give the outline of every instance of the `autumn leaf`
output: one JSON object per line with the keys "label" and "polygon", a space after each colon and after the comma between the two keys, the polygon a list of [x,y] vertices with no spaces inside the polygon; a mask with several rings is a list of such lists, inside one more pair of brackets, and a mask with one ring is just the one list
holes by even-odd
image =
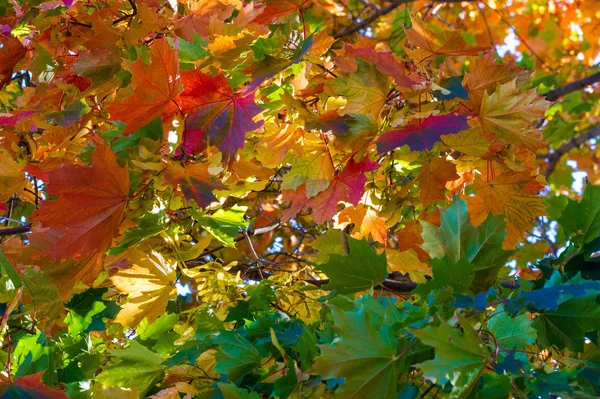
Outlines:
{"label": "autumn leaf", "polygon": [[197,33],[200,37],[205,39],[209,37],[210,32],[209,28],[211,19],[216,17],[221,21],[230,17],[234,8],[230,6],[226,7],[224,4],[217,0],[209,0],[200,2],[193,2],[189,4],[189,12],[175,21],[175,30],[176,34],[189,42],[194,42],[194,34]]}
{"label": "autumn leaf", "polygon": [[300,11],[310,0],[285,0],[281,1],[277,0],[263,0],[264,7],[261,14],[254,18],[253,23],[266,24],[273,23],[273,21],[296,11]]}
{"label": "autumn leaf", "polygon": [[4,398],[32,398],[55,399],[67,399],[68,397],[65,392],[59,389],[52,388],[42,382],[42,374],[45,372],[37,372],[39,373],[24,376],[16,379],[9,383],[0,383],[0,396]]}
{"label": "autumn leaf", "polygon": [[338,215],[338,220],[339,228],[343,229],[352,222],[356,226],[353,230],[351,236],[357,239],[368,238],[371,236],[375,240],[385,245],[387,240],[387,232],[388,230],[385,225],[385,219],[379,216],[375,210],[370,207],[360,203],[358,206],[352,206],[344,208]]}
{"label": "autumn leaf", "polygon": [[419,283],[424,283],[427,281],[425,277],[427,275],[431,275],[431,267],[426,263],[420,260],[415,251],[412,249],[402,251],[391,249],[386,249],[386,253],[388,264],[388,269],[392,272],[408,273],[408,274],[412,281]]}
{"label": "autumn leaf", "polygon": [[209,169],[211,164],[205,163],[190,164],[184,167],[178,164],[170,163],[167,167],[165,181],[169,184],[175,186],[179,186],[187,201],[194,199],[199,206],[204,208],[208,206],[217,199],[213,193],[214,190],[222,190],[226,188],[216,176],[210,174]]}
{"label": "autumn leaf", "polygon": [[126,261],[131,267],[127,269],[122,269],[110,278],[115,287],[120,293],[129,295],[127,302],[121,305],[121,309],[114,321],[124,326],[136,327],[145,317],[151,323],[164,313],[169,300],[173,299],[175,293],[176,263],[163,257],[160,253],[153,251],[149,254],[137,248],[130,248],[125,254]]}
{"label": "autumn leaf", "polygon": [[120,120],[127,124],[123,132],[126,136],[134,132],[162,114],[168,107],[179,92],[179,67],[177,51],[170,48],[167,40],[161,39],[154,42],[149,53],[150,60],[148,64],[139,59],[131,65],[132,80],[131,84],[134,88],[133,94],[124,99],[115,101],[107,105],[111,120]]}
{"label": "autumn leaf", "polygon": [[545,146],[540,130],[533,129],[533,124],[543,117],[550,103],[537,95],[533,89],[520,94],[514,80],[498,86],[493,94],[484,93],[477,121],[483,135],[490,140],[496,140],[505,145],[513,145],[527,149],[534,152]]}
{"label": "autumn leaf", "polygon": [[488,47],[474,47],[469,45],[463,38],[461,32],[457,31],[447,31],[435,32],[425,27],[423,22],[419,17],[411,19],[412,23],[412,27],[406,31],[406,35],[409,41],[423,50],[429,53],[437,55],[447,55],[451,56],[470,55],[475,55],[488,49]]}
{"label": "autumn leaf", "polygon": [[295,215],[303,208],[311,208],[314,221],[319,224],[323,223],[333,217],[337,212],[337,205],[339,201],[346,201],[356,206],[364,194],[366,179],[365,173],[377,169],[380,165],[366,158],[359,162],[356,162],[351,158],[341,172],[332,181],[328,188],[317,195],[307,199],[305,186],[303,185],[298,188],[293,196],[292,206],[283,213],[282,218],[286,220]]}
{"label": "autumn leaf", "polygon": [[291,170],[283,177],[281,187],[286,190],[291,189],[295,189],[302,184],[306,184],[306,192],[307,198],[313,197],[328,187],[334,175],[334,171],[328,148],[318,148],[314,151],[303,151],[302,155],[291,155],[286,158],[291,165]]}
{"label": "autumn leaf", "polygon": [[176,99],[182,112],[186,114],[184,137],[180,148],[187,154],[196,154],[205,149],[207,145],[216,145],[223,154],[224,161],[229,163],[238,150],[242,148],[247,132],[258,129],[262,126],[262,122],[254,122],[253,119],[262,111],[254,102],[254,93],[244,94],[234,93],[222,72],[213,77],[205,74],[198,70],[182,72],[181,76],[183,91]]}
{"label": "autumn leaf", "polygon": [[334,94],[346,97],[347,103],[343,109],[347,113],[368,114],[377,117],[386,101],[389,88],[389,83],[386,76],[377,71],[376,67],[358,59],[358,68],[355,73],[340,75],[327,84],[327,88]]}
{"label": "autumn leaf", "polygon": [[443,158],[434,158],[423,164],[418,178],[421,191],[421,201],[424,207],[434,203],[438,200],[445,200],[446,184],[447,182],[455,180],[459,178],[454,164]]}
{"label": "autumn leaf", "polygon": [[480,133],[479,129],[473,128],[469,128],[456,134],[444,135],[440,135],[440,140],[447,146],[455,150],[465,154],[480,157],[489,151],[489,149],[491,142]]}
{"label": "autumn leaf", "polygon": [[406,75],[406,71],[404,65],[395,58],[394,54],[390,51],[377,51],[371,47],[359,47],[346,44],[344,48],[347,57],[353,57],[361,59],[376,66],[377,70],[383,74],[393,77],[397,85],[410,88],[418,82],[413,81],[410,77]]}
{"label": "autumn leaf", "polygon": [[49,178],[47,191],[50,196],[59,198],[43,202],[40,209],[34,213],[33,219],[60,236],[52,251],[52,257],[57,258],[80,257],[97,251],[102,252],[109,248],[113,237],[116,235],[128,197],[129,187],[129,174],[127,169],[120,167],[113,152],[107,144],[98,140],[91,158],[92,162],[90,166],[67,164],[48,172]]}
{"label": "autumn leaf", "polygon": [[4,150],[0,148],[0,203],[9,200],[12,195],[19,195],[27,185],[27,181],[25,174],[22,170],[24,165],[22,165],[16,161]]}
{"label": "autumn leaf", "polygon": [[17,38],[0,33],[0,90],[11,80],[13,69],[18,62],[26,55],[26,49]]}
{"label": "autumn leaf", "polygon": [[471,222],[475,226],[481,225],[487,218],[490,213],[497,215],[505,215],[508,234],[503,243],[502,248],[507,250],[514,249],[517,243],[522,240],[526,231],[531,228],[531,222],[533,218],[547,215],[545,207],[542,203],[542,199],[537,193],[546,186],[542,175],[532,176],[525,172],[508,172],[500,175],[488,182],[479,177],[474,180],[475,196],[468,196],[464,198],[466,202]]}
{"label": "autumn leaf", "polygon": [[442,134],[453,134],[469,128],[466,116],[459,114],[449,114],[440,116],[431,116],[424,120],[420,125],[414,124],[408,125],[401,129],[390,131],[380,136],[377,142],[377,149],[380,154],[393,150],[407,144],[412,151],[421,151],[431,149],[435,143],[439,141]]}
{"label": "autumn leaf", "polygon": [[498,64],[494,52],[488,51],[483,58],[475,59],[463,78],[462,83],[469,93],[469,98],[468,102],[476,109],[480,108],[485,93],[489,90],[494,90],[498,84],[503,84],[516,79],[520,83],[527,79],[529,73],[521,68],[515,65],[514,61]]}

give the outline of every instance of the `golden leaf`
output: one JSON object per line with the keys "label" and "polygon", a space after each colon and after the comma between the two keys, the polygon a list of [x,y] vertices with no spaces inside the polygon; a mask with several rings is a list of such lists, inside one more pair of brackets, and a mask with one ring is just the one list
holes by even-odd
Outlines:
{"label": "golden leaf", "polygon": [[174,298],[175,289],[174,284],[176,277],[176,261],[165,260],[162,255],[153,250],[149,256],[135,247],[127,251],[126,258],[131,267],[127,269],[123,269],[110,278],[117,290],[123,294],[128,294],[129,298],[125,304],[121,305],[122,308],[114,321],[124,326],[135,326],[145,318],[151,323],[164,313],[169,300]]}
{"label": "golden leaf", "polygon": [[534,89],[520,94],[515,80],[498,86],[493,94],[484,93],[478,119],[479,126],[484,136],[490,140],[496,140],[505,145],[514,145],[534,151],[545,147],[541,132],[532,128],[533,124],[543,116],[550,103],[537,95]]}
{"label": "golden leaf", "polygon": [[474,226],[478,226],[486,220],[490,212],[495,215],[505,214],[507,224],[507,236],[503,243],[503,249],[513,249],[522,238],[525,233],[531,226],[531,219],[540,216],[546,216],[546,209],[537,193],[546,185],[543,176],[531,176],[527,173],[517,172],[509,172],[500,175],[488,182],[480,178],[476,179],[474,185],[476,196],[465,196],[471,222]]}

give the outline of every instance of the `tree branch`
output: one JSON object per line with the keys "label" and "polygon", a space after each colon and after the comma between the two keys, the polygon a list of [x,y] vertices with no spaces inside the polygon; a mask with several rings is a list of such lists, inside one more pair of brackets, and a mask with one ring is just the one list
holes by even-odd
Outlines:
{"label": "tree branch", "polygon": [[548,165],[544,173],[545,178],[548,179],[555,169],[562,156],[564,155],[573,149],[577,148],[588,141],[600,135],[600,126],[595,126],[589,129],[586,133],[576,137],[567,142],[556,149],[552,153],[546,154],[537,154],[537,159],[547,159]]}
{"label": "tree branch", "polygon": [[549,101],[555,101],[563,96],[582,89],[586,87],[595,83],[600,82],[600,71],[591,75],[581,79],[549,91],[541,95]]}
{"label": "tree branch", "polygon": [[23,226],[14,227],[10,228],[0,229],[0,237],[21,234],[29,232],[31,229],[31,225],[25,225]]}
{"label": "tree branch", "polygon": [[[385,7],[377,9],[373,14],[368,17],[364,19],[359,23],[351,26],[333,35],[334,38],[337,39],[353,34],[353,33],[365,28],[373,22],[379,18],[390,13],[391,12],[402,5],[416,1],[417,0],[395,0]],[[450,3],[475,2],[479,0],[433,0],[437,2]]]}

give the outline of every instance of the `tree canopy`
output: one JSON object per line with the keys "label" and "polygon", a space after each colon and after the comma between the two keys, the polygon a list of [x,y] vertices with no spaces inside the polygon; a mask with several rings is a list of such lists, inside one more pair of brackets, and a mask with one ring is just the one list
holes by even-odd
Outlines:
{"label": "tree canopy", "polygon": [[13,0],[0,3],[0,365],[0,396],[10,398],[378,398],[600,398],[600,172],[600,84],[600,0],[200,0]]}

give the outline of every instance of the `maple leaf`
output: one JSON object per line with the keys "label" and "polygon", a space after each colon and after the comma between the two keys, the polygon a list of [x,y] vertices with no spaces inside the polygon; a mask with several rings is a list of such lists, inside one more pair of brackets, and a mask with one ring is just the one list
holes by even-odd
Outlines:
{"label": "maple leaf", "polygon": [[49,179],[47,191],[50,196],[59,196],[56,200],[44,201],[40,209],[35,212],[32,218],[60,236],[52,251],[52,257],[57,258],[80,257],[87,254],[108,249],[114,236],[117,232],[128,197],[129,187],[129,173],[127,168],[121,168],[117,162],[115,155],[107,144],[97,139],[96,148],[91,157],[92,164],[88,166],[67,164],[48,172]]}
{"label": "maple leaf", "polygon": [[347,101],[344,111],[347,113],[368,114],[377,117],[386,101],[389,88],[389,82],[387,77],[377,71],[376,67],[358,59],[358,68],[356,72],[339,76],[327,84],[327,88],[336,95],[340,95],[345,97]]}
{"label": "maple leaf", "polygon": [[227,188],[217,177],[210,174],[209,171],[210,164],[204,163],[190,164],[184,167],[178,164],[167,164],[167,171],[165,177],[166,182],[174,186],[179,186],[187,201],[194,199],[198,205],[203,208],[208,206],[217,199],[213,193],[214,190],[223,190]]}
{"label": "maple leaf", "polygon": [[289,162],[292,166],[291,170],[283,177],[282,181],[281,188],[286,190],[291,189],[295,189],[302,184],[306,184],[306,192],[307,198],[313,197],[328,187],[334,175],[334,171],[331,159],[327,148],[321,148],[313,152],[303,151],[303,155],[292,155],[287,157]]}
{"label": "maple leaf", "polygon": [[445,187],[447,182],[457,180],[459,177],[456,171],[456,167],[449,161],[444,158],[435,158],[423,164],[418,177],[419,181],[419,186],[421,190],[421,201],[424,207],[434,203],[438,200],[444,200],[446,188]]}
{"label": "maple leaf", "polygon": [[434,32],[426,28],[420,18],[412,18],[412,27],[406,31],[406,35],[409,41],[423,50],[432,54],[456,56],[465,55],[475,55],[489,49],[489,47],[475,47],[471,46],[463,39],[462,34],[458,31],[448,31]]}
{"label": "maple leaf", "polygon": [[467,118],[461,114],[449,114],[440,116],[430,116],[419,125],[412,124],[408,125],[401,129],[390,131],[380,136],[376,143],[379,154],[393,150],[407,144],[412,151],[421,151],[431,149],[435,143],[439,141],[442,134],[453,134],[468,129]]}
{"label": "maple leaf", "polygon": [[520,83],[526,80],[529,75],[527,71],[515,65],[514,61],[510,61],[502,64],[497,64],[494,52],[490,51],[481,58],[475,59],[470,67],[469,72],[466,72],[462,81],[462,85],[468,90],[469,94],[468,102],[472,105],[473,108],[479,109],[485,93],[490,89],[495,89],[498,84],[503,84],[516,79]]}
{"label": "maple leaf", "polygon": [[394,56],[392,51],[376,51],[375,48],[369,47],[358,47],[347,44],[345,46],[346,56],[359,58],[370,63],[375,65],[378,71],[385,75],[393,77],[397,85],[410,88],[418,82],[413,81],[410,77],[406,75],[404,64],[398,61]]}
{"label": "maple leaf", "polygon": [[23,171],[22,172],[23,166],[12,158],[5,150],[0,149],[0,202],[8,201],[12,195],[21,193],[27,184],[27,180]]}
{"label": "maple leaf", "polygon": [[217,146],[223,154],[223,158],[226,163],[230,162],[237,151],[242,148],[247,132],[258,129],[262,126],[262,122],[254,122],[253,118],[262,111],[254,102],[254,93],[244,94],[234,93],[222,72],[214,77],[205,74],[198,70],[182,72],[181,76],[183,91],[175,100],[186,115],[184,136],[181,146],[184,152],[190,154],[196,154],[205,148],[208,144]]}
{"label": "maple leaf", "polygon": [[132,74],[132,80],[131,84],[134,88],[133,94],[122,100],[113,102],[107,105],[111,120],[120,120],[127,124],[123,132],[124,136],[134,132],[162,114],[168,107],[179,92],[179,64],[177,51],[170,48],[166,39],[155,40],[149,52],[150,63],[146,63],[140,59],[133,63],[130,69]]}
{"label": "maple leaf", "polygon": [[300,11],[311,0],[263,0],[264,7],[262,10],[261,14],[254,18],[252,22],[260,24],[267,24],[271,23],[275,20],[296,11]]}
{"label": "maple leaf", "polygon": [[11,81],[13,69],[18,62],[25,56],[27,50],[26,49],[17,38],[0,33],[0,90]]}
{"label": "maple leaf", "polygon": [[476,195],[464,197],[473,226],[480,226],[487,218],[489,213],[496,215],[505,215],[507,235],[501,248],[508,250],[513,249],[522,238],[525,233],[531,226],[531,220],[536,217],[547,216],[546,209],[542,202],[542,198],[538,195],[539,191],[545,187],[545,181],[542,175],[532,176],[526,172],[508,172],[500,175],[488,182],[480,178],[476,178],[474,185]]}
{"label": "maple leaf", "polygon": [[345,201],[357,206],[364,193],[365,189],[366,177],[364,173],[378,169],[380,165],[366,158],[357,163],[351,158],[341,172],[332,181],[328,188],[317,195],[307,199],[305,185],[300,186],[293,195],[292,206],[283,213],[282,218],[286,220],[295,215],[304,207],[312,209],[312,216],[315,222],[320,224],[332,218],[337,212],[337,205],[339,201]]}
{"label": "maple leaf", "polygon": [[338,214],[338,220],[339,228],[343,229],[352,222],[359,228],[353,230],[351,236],[358,239],[367,238],[371,235],[373,239],[385,245],[387,238],[387,234],[388,230],[385,225],[385,219],[379,216],[375,210],[368,206],[360,203],[358,206],[346,207]]}
{"label": "maple leaf", "polygon": [[496,140],[505,145],[512,145],[524,148],[534,152],[545,146],[540,130],[532,129],[532,124],[542,118],[550,103],[537,95],[534,89],[520,94],[514,80],[498,86],[493,94],[484,93],[477,121],[484,136],[490,140]]}
{"label": "maple leaf", "polygon": [[440,140],[447,146],[464,154],[480,157],[489,151],[490,144],[492,143],[482,135],[477,128],[470,128],[454,134],[448,135],[441,135]]}
{"label": "maple leaf", "polygon": [[137,248],[130,248],[124,255],[131,267],[127,269],[122,269],[110,278],[112,282],[119,292],[128,295],[128,299],[115,319],[115,322],[125,326],[130,326],[134,327],[146,317],[151,323],[164,313],[169,300],[174,298],[175,289],[174,285],[176,277],[176,263],[170,260],[166,260],[160,253],[153,251],[149,254]]}
{"label": "maple leaf", "polygon": [[192,2],[189,6],[191,11],[186,15],[184,15],[175,21],[175,30],[176,34],[189,42],[194,42],[194,33],[197,33],[201,38],[208,39],[210,32],[209,30],[211,19],[224,20],[231,16],[234,7],[230,6],[226,6],[218,0],[206,0],[208,1]]}
{"label": "maple leaf", "polygon": [[27,375],[16,379],[9,383],[4,383],[0,384],[0,396],[4,398],[32,398],[55,399],[67,399],[68,397],[64,391],[52,388],[42,382],[43,371],[35,374]]}

